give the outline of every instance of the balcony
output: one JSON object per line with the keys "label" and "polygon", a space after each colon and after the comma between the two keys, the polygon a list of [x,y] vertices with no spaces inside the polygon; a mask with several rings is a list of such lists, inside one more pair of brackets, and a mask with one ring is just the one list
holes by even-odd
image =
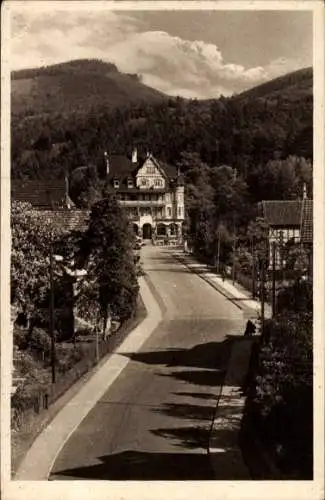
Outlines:
{"label": "balcony", "polygon": [[123,200],[119,200],[119,202],[122,206],[129,207],[149,207],[153,206],[157,207],[161,207],[165,206],[165,202],[161,200],[162,201],[156,200],[135,200],[129,201]]}

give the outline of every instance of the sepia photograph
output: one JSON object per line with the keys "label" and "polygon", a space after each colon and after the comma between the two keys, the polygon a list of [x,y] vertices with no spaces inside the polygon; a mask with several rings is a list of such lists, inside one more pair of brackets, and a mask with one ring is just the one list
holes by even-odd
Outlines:
{"label": "sepia photograph", "polygon": [[[205,498],[242,498],[241,482],[259,488],[259,498],[288,498],[271,494],[273,485],[296,484],[290,499],[322,498],[322,486],[313,483],[325,474],[320,459],[316,459],[315,442],[323,447],[323,431],[315,431],[316,413],[324,406],[316,399],[315,382],[324,340],[316,350],[315,315],[323,311],[322,291],[315,293],[315,269],[323,279],[323,262],[318,263],[313,237],[321,237],[324,203],[321,199],[324,159],[316,148],[316,117],[323,101],[315,62],[320,73],[325,41],[315,39],[324,17],[323,2],[201,2],[117,2],[31,1],[5,1],[2,12],[3,34],[2,68],[9,78],[2,80],[2,137],[3,156],[1,170],[1,232],[2,300],[2,409],[8,409],[6,441],[2,440],[2,478],[6,472],[10,487],[19,484],[22,498],[41,498],[41,481],[58,493],[52,498],[69,498],[69,482],[80,493],[73,498],[93,498],[90,491],[99,485],[109,498],[128,498],[129,485],[137,481],[138,498],[194,498],[202,493],[186,488],[210,486]],[[228,485],[231,496],[221,494],[223,485]]]}

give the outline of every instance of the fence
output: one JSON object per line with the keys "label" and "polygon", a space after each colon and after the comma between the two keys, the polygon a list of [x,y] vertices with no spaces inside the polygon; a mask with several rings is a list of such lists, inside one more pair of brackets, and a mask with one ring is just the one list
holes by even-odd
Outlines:
{"label": "fence", "polygon": [[[26,395],[18,390],[11,398],[11,423],[12,429],[17,430],[29,431],[33,425],[33,419],[45,411],[63,395],[73,384],[94,367],[97,363],[97,354],[96,343],[95,341],[87,345],[85,356],[66,372],[62,376],[56,383],[37,388],[32,394]],[[105,340],[100,341],[98,345],[98,360],[111,353],[120,345],[129,333],[145,316],[145,309],[140,296],[136,314],[122,325],[118,330],[114,332]]]}

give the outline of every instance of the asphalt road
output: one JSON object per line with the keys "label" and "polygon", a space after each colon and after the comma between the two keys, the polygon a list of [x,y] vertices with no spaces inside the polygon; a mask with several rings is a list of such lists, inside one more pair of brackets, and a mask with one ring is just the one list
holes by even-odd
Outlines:
{"label": "asphalt road", "polygon": [[147,278],[165,312],[164,319],[138,352],[127,352],[130,362],[72,435],[61,451],[54,464],[50,480],[204,480],[213,479],[207,452],[209,433],[220,389],[230,352],[230,337],[243,332],[244,322],[242,312],[197,275],[192,273],[174,258],[170,250],[149,246],[142,249],[142,259]]}

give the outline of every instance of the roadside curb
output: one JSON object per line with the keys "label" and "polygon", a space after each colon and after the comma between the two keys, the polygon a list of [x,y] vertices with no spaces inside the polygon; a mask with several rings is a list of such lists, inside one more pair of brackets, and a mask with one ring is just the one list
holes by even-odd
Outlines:
{"label": "roadside curb", "polygon": [[[249,470],[245,463],[240,445],[240,434],[246,399],[242,389],[248,370],[254,338],[243,337],[239,340],[234,340],[225,376],[218,399],[210,431],[208,451],[215,480],[250,480],[251,478]],[[174,256],[192,272],[200,276],[203,280],[228,299],[236,306],[243,311],[244,316],[251,316],[258,313],[251,307],[242,303],[229,292],[214,282],[198,270],[193,269],[186,261],[186,257],[175,253]]]}
{"label": "roadside curb", "polygon": [[[239,301],[243,299],[237,299],[229,292],[224,288],[211,280],[210,278],[204,275],[201,271],[193,269],[190,266],[186,261],[186,258],[178,254],[174,254],[174,256],[194,273],[198,275],[207,283],[213,288],[233,303],[237,307],[244,312],[244,314],[252,315],[252,308]],[[248,298],[247,298],[247,300],[253,300]],[[201,265],[204,266],[204,264]]]}
{"label": "roadside curb", "polygon": [[104,361],[102,365],[97,367],[84,384],[80,384],[77,391],[67,403],[54,417],[47,426],[38,436],[24,457],[15,475],[14,480],[48,480],[56,458],[71,435],[101,398],[130,361],[123,353],[139,349],[143,343],[147,340],[158,325],[162,318],[163,314],[145,279],[140,279],[140,293],[148,314],[128,335],[120,346]]}
{"label": "roadside curb", "polygon": [[245,463],[239,443],[241,427],[245,405],[246,397],[242,392],[242,387],[248,370],[250,357],[253,343],[253,339],[248,339],[244,338],[238,341],[234,341],[231,351],[229,363],[216,408],[215,415],[211,427],[208,451],[215,480],[247,480],[251,479],[249,471]]}

